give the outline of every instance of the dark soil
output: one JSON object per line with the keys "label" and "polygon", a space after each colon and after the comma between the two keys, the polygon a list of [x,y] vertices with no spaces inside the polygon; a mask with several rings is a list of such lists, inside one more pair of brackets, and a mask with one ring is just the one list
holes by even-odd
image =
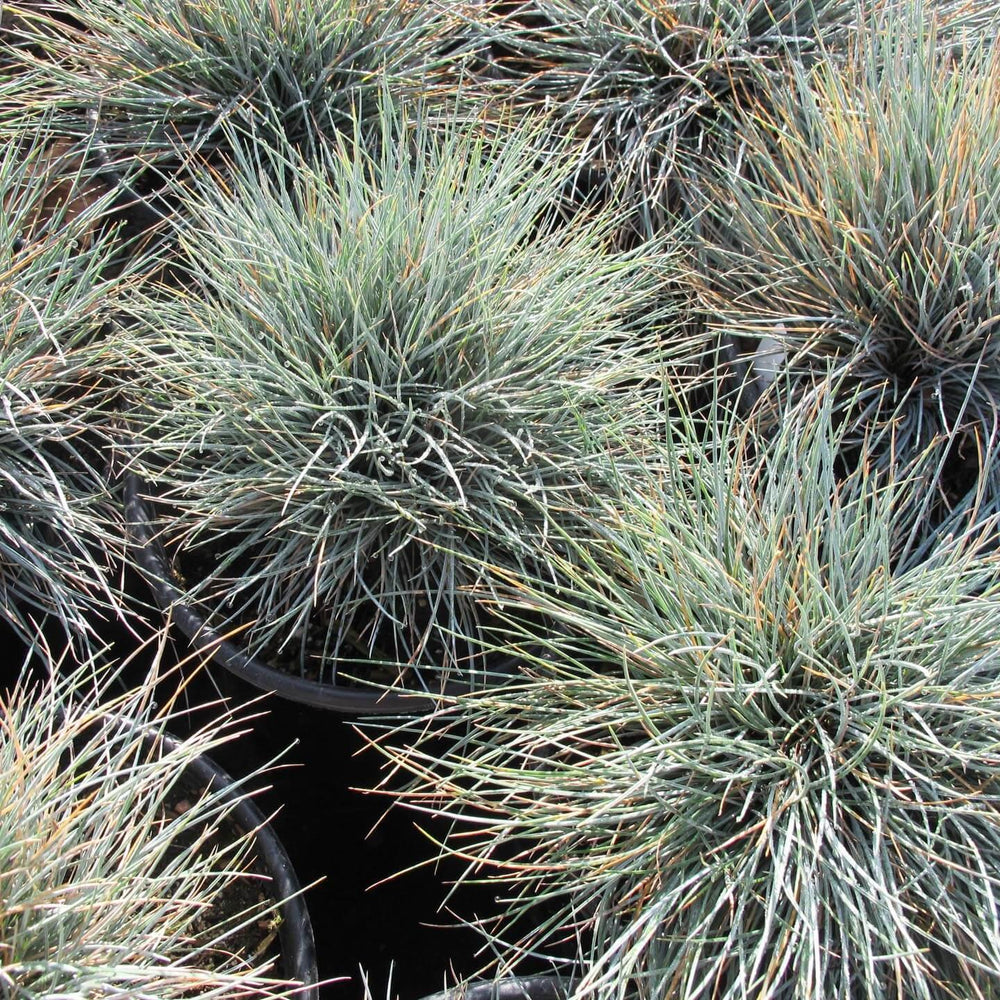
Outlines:
{"label": "dark soil", "polygon": [[[236,918],[242,913],[266,907],[269,902],[267,872],[257,857],[252,856],[242,866],[247,874],[232,878],[215,897],[214,905],[195,921],[195,932],[201,934],[229,918]],[[245,956],[253,963],[273,962],[276,969],[281,970],[279,944],[277,930],[279,917],[275,914],[235,930],[219,942],[230,953]],[[170,790],[163,817],[169,821],[183,815],[205,792],[205,788],[192,779],[183,778]],[[204,839],[205,849],[225,849],[239,840],[245,832],[232,822],[224,821]],[[203,831],[187,830],[174,841],[179,849],[188,845]],[[206,955],[206,967],[211,967],[210,956]]]}

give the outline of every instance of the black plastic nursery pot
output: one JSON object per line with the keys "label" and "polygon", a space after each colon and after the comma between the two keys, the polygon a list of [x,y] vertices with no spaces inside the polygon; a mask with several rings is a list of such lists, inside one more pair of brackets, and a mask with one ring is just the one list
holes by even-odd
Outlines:
{"label": "black plastic nursery pot", "polygon": [[[350,715],[407,716],[424,714],[434,709],[438,703],[432,695],[416,692],[357,687],[314,680],[277,669],[259,658],[248,655],[240,646],[214,629],[199,611],[184,603],[163,547],[156,536],[148,504],[142,494],[144,484],[138,476],[127,472],[123,478],[124,510],[135,560],[152,590],[158,606],[165,613],[169,611],[173,621],[193,647],[211,656],[212,661],[256,688],[305,705]],[[456,693],[460,688],[454,684],[444,688],[444,694]]]}
{"label": "black plastic nursery pot", "polygon": [[[297,875],[286,851],[267,819],[253,800],[239,794],[234,779],[213,760],[203,754],[186,767],[183,778],[193,787],[207,790],[216,795],[227,805],[233,804],[227,820],[243,832],[252,832],[257,866],[270,879],[269,894],[275,900],[280,900],[278,932],[280,974],[285,978],[303,983],[297,996],[305,1000],[319,1000],[317,957],[312,924]],[[168,749],[177,744],[171,736],[158,735],[149,739]]]}

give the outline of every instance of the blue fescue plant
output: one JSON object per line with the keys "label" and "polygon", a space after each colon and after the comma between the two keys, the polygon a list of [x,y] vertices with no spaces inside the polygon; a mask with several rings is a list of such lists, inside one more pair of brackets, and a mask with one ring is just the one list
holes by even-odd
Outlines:
{"label": "blue fescue plant", "polygon": [[115,261],[114,233],[105,226],[110,196],[86,168],[86,150],[52,134],[41,119],[17,111],[20,83],[3,86],[4,112],[0,122],[0,198],[4,209],[0,221],[0,469],[0,617],[30,641],[43,622],[54,622],[85,652],[91,642],[94,617],[116,613],[119,603],[113,568],[124,547],[123,532],[107,490],[97,431],[109,390],[103,385],[94,350],[114,309],[114,299],[130,272]]}
{"label": "blue fescue plant", "polygon": [[[127,996],[141,1000],[199,997],[228,998],[281,998],[296,995],[302,984],[281,979],[275,969],[274,949],[257,955],[233,944],[245,927],[256,928],[248,940],[265,942],[263,926],[280,920],[279,905],[255,865],[255,830],[234,826],[233,810],[251,794],[243,787],[207,790],[189,782],[191,764],[239,735],[232,719],[218,718],[186,738],[165,743],[161,739],[172,707],[156,708],[150,685],[115,694],[117,667],[95,665],[63,674],[54,662],[47,680],[24,678],[0,697],[0,763],[4,776],[0,800],[0,993],[17,1000],[63,997]],[[224,903],[238,881],[254,887],[243,891]],[[244,780],[258,781],[259,771]]]}
{"label": "blue fescue plant", "polygon": [[[467,862],[464,881],[493,881],[499,913],[478,912],[476,922],[506,966],[576,945],[577,998],[889,1000],[995,996],[1000,986],[1000,599],[997,559],[982,555],[982,534],[942,541],[929,559],[901,558],[894,514],[907,501],[908,481],[863,468],[844,480],[835,469],[840,443],[829,398],[809,419],[788,420],[777,437],[766,442],[737,420],[724,421],[710,445],[692,428],[671,427],[663,445],[642,454],[647,474],[624,468],[616,488],[593,496],[567,555],[552,555],[550,579],[512,575],[503,594],[507,623],[494,642],[523,663],[521,682],[459,696],[434,719],[408,725],[404,739],[377,738],[396,766],[382,786],[410,807],[452,821],[441,849]],[[539,614],[553,624],[546,632],[525,624]]]}
{"label": "blue fescue plant", "polygon": [[845,64],[820,63],[809,73],[793,72],[776,89],[770,113],[744,119],[734,157],[709,186],[704,228],[705,309],[716,335],[738,341],[758,370],[763,352],[767,377],[755,380],[759,426],[779,424],[787,407],[812,407],[812,395],[836,379],[854,462],[859,441],[875,433],[885,444],[864,459],[881,464],[906,463],[930,449],[937,453],[943,472],[929,484],[938,520],[973,507],[995,512],[1000,501],[995,454],[1000,397],[1000,69],[996,47],[987,44],[943,45],[934,18],[919,5],[898,5],[871,15],[870,29],[859,35]]}
{"label": "blue fescue plant", "polygon": [[671,214],[689,208],[688,183],[697,183],[697,164],[711,146],[715,131],[724,129],[731,106],[753,100],[764,78],[791,60],[811,59],[818,50],[841,48],[858,14],[854,0],[779,0],[714,0],[696,3],[666,0],[528,0],[524,2],[464,4],[471,38],[479,41],[481,64],[472,63],[464,88],[523,111],[550,107],[565,132],[576,137],[580,146],[579,185],[584,193],[609,192],[609,181],[624,185],[628,204],[638,213],[632,223],[645,233],[656,229]]}
{"label": "blue fescue plant", "polygon": [[485,574],[459,555],[471,551],[485,564],[520,565],[573,490],[586,480],[592,440],[637,408],[662,359],[693,349],[679,338],[671,342],[676,260],[661,243],[624,254],[608,247],[615,220],[605,215],[560,226],[553,213],[568,167],[535,122],[493,138],[459,127],[437,131],[384,103],[376,154],[337,145],[316,166],[297,159],[284,187],[268,182],[275,170],[244,159],[223,187],[204,182],[187,200],[179,237],[188,261],[188,290],[134,296],[123,346],[137,367],[131,465],[171,509],[159,526],[170,554],[182,561],[208,554],[186,588],[186,598],[216,611],[216,624],[245,625],[248,648],[290,654],[294,671],[335,680],[338,657],[384,660],[433,672],[409,683],[436,689],[443,671],[475,676],[479,609],[470,590]]}
{"label": "blue fescue plant", "polygon": [[22,12],[19,35],[42,53],[35,59],[58,81],[61,106],[98,110],[105,142],[113,157],[174,161],[232,141],[242,133],[254,140],[273,144],[278,136],[308,151],[320,136],[352,128],[352,113],[368,109],[381,87],[416,89],[429,85],[436,66],[449,58],[441,43],[446,8],[407,0],[304,0],[294,3],[260,3],[237,0],[81,0],[73,6],[72,23],[27,10]]}

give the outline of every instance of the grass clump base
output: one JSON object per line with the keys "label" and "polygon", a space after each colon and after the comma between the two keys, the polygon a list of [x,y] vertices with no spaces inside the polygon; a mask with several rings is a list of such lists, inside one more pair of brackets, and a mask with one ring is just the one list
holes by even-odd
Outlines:
{"label": "grass clump base", "polygon": [[1000,289],[1000,179],[996,151],[1000,142],[1000,67],[995,46],[981,42],[945,43],[954,33],[942,13],[919,5],[891,5],[870,15],[869,30],[858,34],[844,60],[824,60],[808,72],[799,67],[781,82],[767,112],[744,116],[732,159],[707,186],[702,245],[706,316],[717,339],[741,345],[747,367],[760,367],[762,350],[769,355],[770,380],[758,380],[753,418],[760,428],[776,427],[796,406],[808,411],[829,384],[837,384],[847,462],[903,467],[929,452],[936,456],[940,471],[924,489],[927,517],[937,524],[998,510],[997,438]]}

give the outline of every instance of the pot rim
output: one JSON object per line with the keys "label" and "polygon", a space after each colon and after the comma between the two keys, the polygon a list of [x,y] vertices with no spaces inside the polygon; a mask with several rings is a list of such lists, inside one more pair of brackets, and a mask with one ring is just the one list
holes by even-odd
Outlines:
{"label": "pot rim", "polygon": [[[282,971],[285,977],[302,983],[302,988],[296,995],[304,1000],[319,1000],[317,959],[314,934],[303,890],[288,854],[269,821],[251,797],[240,793],[237,781],[208,755],[202,754],[185,766],[184,774],[205,787],[226,805],[233,805],[227,816],[236,827],[252,834],[259,864],[271,880],[271,896],[280,901],[279,910],[282,918],[278,928]],[[176,748],[180,742],[168,733],[155,731],[147,734],[151,742],[159,744],[168,750]]]}

